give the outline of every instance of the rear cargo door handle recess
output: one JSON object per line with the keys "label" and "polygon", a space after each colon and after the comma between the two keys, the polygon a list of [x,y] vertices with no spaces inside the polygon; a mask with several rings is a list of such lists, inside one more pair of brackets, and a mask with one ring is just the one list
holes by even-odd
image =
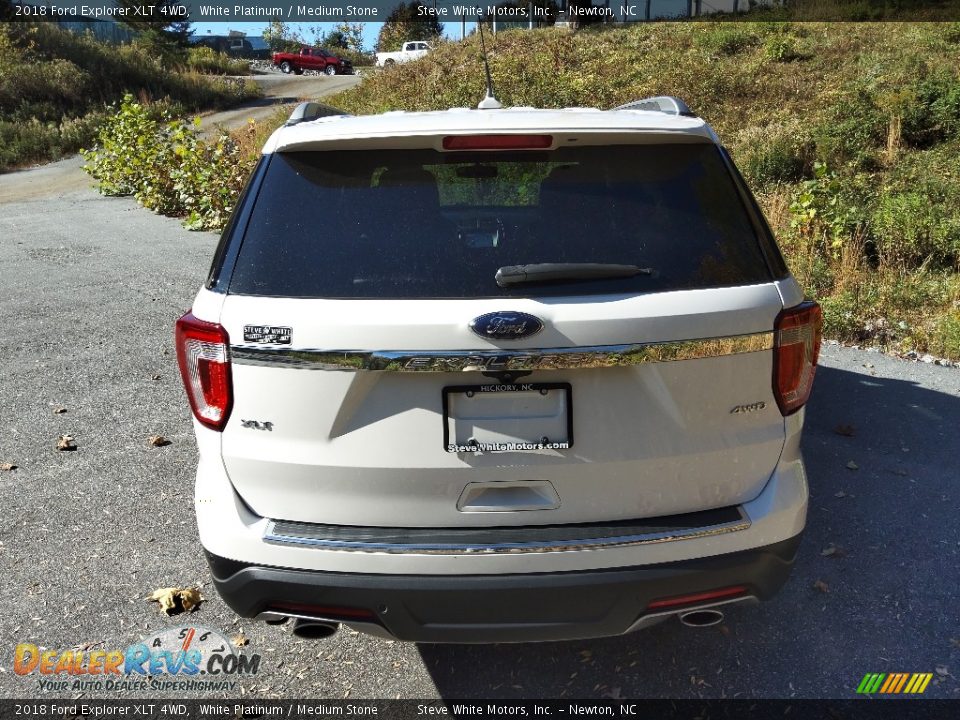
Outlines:
{"label": "rear cargo door handle recess", "polygon": [[559,495],[549,481],[522,481],[508,482],[475,482],[467,484],[457,502],[458,511],[469,513],[484,512],[501,512],[553,510],[561,506]]}

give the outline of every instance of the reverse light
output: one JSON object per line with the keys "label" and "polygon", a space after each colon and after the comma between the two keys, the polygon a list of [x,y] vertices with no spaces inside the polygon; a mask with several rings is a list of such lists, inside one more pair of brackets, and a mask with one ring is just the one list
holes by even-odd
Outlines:
{"label": "reverse light", "polygon": [[553,136],[549,135],[463,135],[461,136],[447,136],[443,138],[442,144],[443,150],[519,150],[548,149],[553,145]]}
{"label": "reverse light", "polygon": [[185,389],[194,415],[199,422],[215,431],[222,431],[228,419],[232,405],[232,387],[229,354],[229,338],[225,329],[218,324],[201,321],[189,312],[176,322],[175,339],[178,363]]}
{"label": "reverse light", "polygon": [[675,596],[661,599],[651,602],[648,606],[648,610],[652,611],[697,604],[713,600],[720,600],[745,595],[748,589],[744,586],[733,586],[714,590],[691,594]]}
{"label": "reverse light", "polygon": [[773,392],[781,412],[785,417],[799,410],[809,399],[819,354],[821,338],[822,316],[820,307],[816,302],[808,301],[795,307],[784,310],[779,314],[775,322],[774,343]]}

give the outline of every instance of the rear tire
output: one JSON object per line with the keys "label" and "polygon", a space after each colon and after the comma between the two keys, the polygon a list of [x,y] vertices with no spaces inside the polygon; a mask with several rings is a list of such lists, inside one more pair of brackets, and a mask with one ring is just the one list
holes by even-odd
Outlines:
{"label": "rear tire", "polygon": [[298,75],[302,75],[304,74],[304,70],[301,68],[294,68],[294,74]]}
{"label": "rear tire", "polygon": [[324,72],[327,76],[331,76],[336,75],[336,67],[331,64],[324,67]]}
{"label": "rear tire", "polygon": [[282,73],[289,74],[294,70],[292,64],[288,61],[284,61],[279,66]]}

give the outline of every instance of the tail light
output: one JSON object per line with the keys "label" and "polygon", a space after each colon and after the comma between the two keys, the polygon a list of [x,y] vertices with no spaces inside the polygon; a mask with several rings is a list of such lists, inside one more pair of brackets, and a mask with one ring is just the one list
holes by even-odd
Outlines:
{"label": "tail light", "polygon": [[784,310],[778,315],[775,323],[773,389],[781,413],[786,416],[795,412],[807,402],[811,391],[820,348],[822,319],[820,306],[816,302],[808,301],[795,307]]}
{"label": "tail light", "polygon": [[199,422],[214,430],[221,431],[227,422],[232,406],[232,388],[229,355],[229,337],[224,328],[217,324],[199,320],[189,311],[176,322],[175,339],[178,363],[188,398],[194,415]]}

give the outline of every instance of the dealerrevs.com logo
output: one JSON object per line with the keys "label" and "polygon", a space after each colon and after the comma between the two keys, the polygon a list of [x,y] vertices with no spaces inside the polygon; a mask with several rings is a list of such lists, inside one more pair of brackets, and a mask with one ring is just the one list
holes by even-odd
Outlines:
{"label": "dealerrevs.com logo", "polygon": [[38,689],[49,691],[199,690],[233,690],[236,684],[235,676],[255,674],[259,670],[260,655],[238,653],[227,638],[216,631],[197,626],[167,628],[122,650],[110,650],[93,648],[60,650],[44,648],[28,643],[17,644],[14,654],[14,672],[22,676],[38,676]]}

